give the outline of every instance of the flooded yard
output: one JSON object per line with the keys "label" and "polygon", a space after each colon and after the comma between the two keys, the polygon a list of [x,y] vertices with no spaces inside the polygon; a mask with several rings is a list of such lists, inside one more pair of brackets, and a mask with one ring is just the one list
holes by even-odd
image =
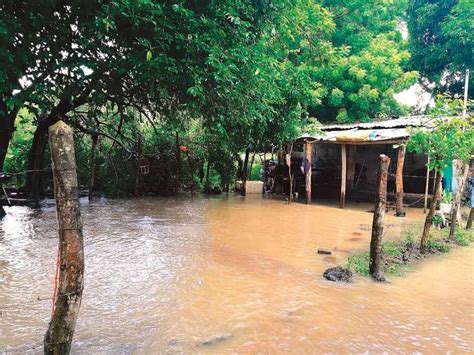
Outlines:
{"label": "flooded yard", "polygon": [[[333,284],[323,279],[322,272],[329,267],[344,264],[351,253],[369,247],[372,217],[370,204],[349,204],[344,211],[329,203],[307,205],[295,203],[289,206],[281,201],[258,197],[200,198],[182,198],[103,200],[83,205],[86,264],[85,290],[73,345],[73,353],[229,353],[233,352],[308,353],[387,352],[394,353],[419,352],[472,352],[474,348],[474,248],[466,247],[425,261],[404,277],[394,279],[388,284],[376,284],[367,279],[356,277],[354,285]],[[8,210],[9,215],[0,225],[0,352],[42,353],[42,341],[50,315],[57,246],[57,235],[54,205],[45,205],[40,211],[18,206]],[[387,214],[386,223],[390,225],[386,238],[398,238],[412,229],[419,230],[424,216],[419,209],[407,209],[407,218],[395,218],[392,211]],[[332,255],[317,255],[319,246],[333,250]]]}

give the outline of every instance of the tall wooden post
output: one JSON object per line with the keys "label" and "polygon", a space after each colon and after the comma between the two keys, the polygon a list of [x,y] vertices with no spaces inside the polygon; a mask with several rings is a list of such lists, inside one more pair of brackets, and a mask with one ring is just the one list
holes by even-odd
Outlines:
{"label": "tall wooden post", "polygon": [[54,312],[44,339],[44,354],[69,354],[81,302],[83,289],[84,259],[82,225],[79,200],[73,134],[72,129],[60,120],[49,128],[49,132],[54,186],[59,233],[59,273],[57,293],[54,302]]}
{"label": "tall wooden post", "polygon": [[248,165],[250,150],[250,146],[248,146],[245,151],[245,155],[244,162],[242,169],[242,187],[240,192],[242,196],[245,196],[246,194],[246,183],[248,176]]}
{"label": "tall wooden post", "polygon": [[429,178],[430,172],[429,167],[430,161],[430,157],[428,154],[427,158],[427,162],[426,167],[427,167],[426,178],[425,190],[424,205],[423,213],[426,213],[426,210],[428,205],[428,201],[429,183]]}
{"label": "tall wooden post", "polygon": [[469,170],[469,164],[465,164],[463,168],[463,174],[457,180],[457,188],[452,203],[450,216],[451,222],[449,235],[449,239],[452,240],[454,237],[455,229],[457,224],[458,216],[458,212],[460,209],[461,199],[465,184],[467,181]]}
{"label": "tall wooden post", "polygon": [[370,247],[370,258],[369,271],[371,276],[377,281],[386,281],[383,273],[381,256],[382,252],[382,241],[384,229],[384,225],[383,222],[386,208],[387,190],[387,184],[388,170],[390,162],[390,158],[385,155],[379,155],[379,165],[375,203],[375,207],[372,228],[372,233]]}
{"label": "tall wooden post", "polygon": [[403,173],[406,149],[405,145],[401,145],[398,149],[398,153],[396,173],[396,217],[404,217],[405,213],[403,210],[403,199],[404,195],[403,184]]}
{"label": "tall wooden post", "polygon": [[345,206],[345,201],[347,178],[347,146],[348,145],[345,144],[341,145],[341,181],[340,202],[340,207],[342,210]]}
{"label": "tall wooden post", "polygon": [[474,216],[474,208],[471,207],[470,211],[466,225],[466,230],[470,230],[472,228],[472,224]]}
{"label": "tall wooden post", "polygon": [[305,152],[307,163],[309,167],[305,173],[305,178],[306,196],[306,200],[307,204],[311,204],[312,194],[312,188],[311,183],[312,183],[311,179],[312,175],[312,144],[307,141],[305,143]]}

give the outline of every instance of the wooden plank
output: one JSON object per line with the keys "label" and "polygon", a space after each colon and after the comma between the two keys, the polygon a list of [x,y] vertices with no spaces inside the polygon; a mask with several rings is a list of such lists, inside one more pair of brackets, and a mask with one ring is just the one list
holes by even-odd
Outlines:
{"label": "wooden plank", "polygon": [[340,202],[340,207],[342,210],[345,206],[346,183],[347,179],[347,145],[345,144],[341,146],[341,181]]}

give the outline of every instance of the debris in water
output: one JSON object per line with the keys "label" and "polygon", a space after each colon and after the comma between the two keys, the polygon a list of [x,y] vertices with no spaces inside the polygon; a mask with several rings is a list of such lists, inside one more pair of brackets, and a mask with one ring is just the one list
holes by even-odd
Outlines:
{"label": "debris in water", "polygon": [[214,344],[228,339],[232,337],[232,334],[228,333],[224,333],[205,340],[199,342],[198,346],[209,346]]}
{"label": "debris in water", "polygon": [[333,253],[328,249],[322,248],[318,248],[317,253],[320,254],[330,255]]}
{"label": "debris in water", "polygon": [[353,283],[352,278],[353,274],[352,273],[349,269],[341,267],[342,266],[338,266],[336,267],[330,268],[325,271],[323,275],[326,279],[332,281],[336,282],[340,282]]}

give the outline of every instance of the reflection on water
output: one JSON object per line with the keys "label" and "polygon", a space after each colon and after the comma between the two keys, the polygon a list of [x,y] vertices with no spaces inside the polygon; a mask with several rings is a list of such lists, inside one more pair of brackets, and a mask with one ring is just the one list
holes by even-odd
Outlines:
{"label": "reflection on water", "polygon": [[[103,200],[83,205],[86,263],[85,291],[73,347],[75,353],[238,352],[417,352],[472,351],[474,310],[473,248],[464,248],[425,262],[413,272],[386,285],[381,285],[359,278],[353,285],[340,285],[325,281],[321,276],[326,267],[344,263],[349,253],[369,247],[371,216],[368,205],[349,206],[345,211],[331,206],[294,204],[288,206],[280,201],[252,198],[206,199],[202,198]],[[50,300],[36,300],[51,297],[57,238],[54,206],[46,206],[38,212],[25,207],[10,208],[8,216],[0,225],[0,351],[41,353],[41,343],[50,315]],[[387,223],[391,225],[386,238],[398,238],[404,230],[418,227],[423,216],[419,210],[409,210],[406,220],[387,215]],[[333,249],[332,256],[315,254],[318,247]]]}

